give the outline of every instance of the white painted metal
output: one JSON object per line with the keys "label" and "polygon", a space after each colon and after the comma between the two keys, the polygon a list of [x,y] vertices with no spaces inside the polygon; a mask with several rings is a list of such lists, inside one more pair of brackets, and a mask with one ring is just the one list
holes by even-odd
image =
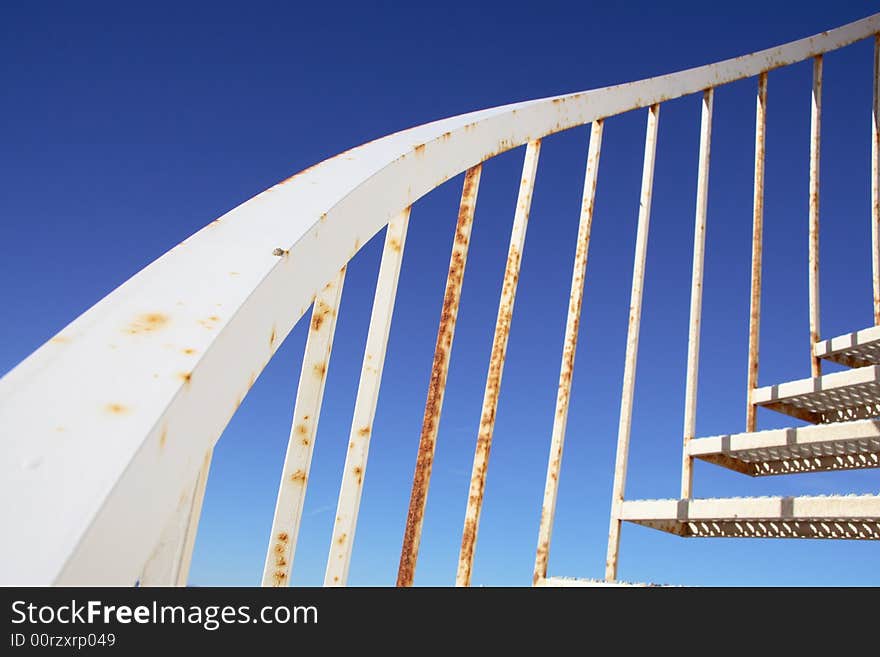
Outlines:
{"label": "white painted metal", "polygon": [[604,121],[598,120],[592,124],[582,197],[582,201],[572,278],[562,358],[551,439],[550,451],[540,520],[538,544],[533,579],[534,584],[546,577],[549,560],[550,544],[554,520],[559,478],[568,414],[582,306],[584,284],[596,191]]}
{"label": "white painted metal", "polygon": [[656,104],[649,108],[645,142],[644,158],[631,294],[623,384],[613,485],[611,515],[605,573],[606,580],[615,580],[617,576],[621,521],[620,508],[624,498],[637,359],[647,246],[659,113],[660,105]]}
{"label": "white painted metal", "polygon": [[880,326],[872,327],[819,342],[814,347],[815,356],[852,367],[861,367],[874,364],[880,364]]}
{"label": "white painted metal", "polygon": [[541,145],[540,139],[528,143],[525,155],[511,235],[485,388],[474,458],[456,579],[456,586],[469,586],[470,582],[491,446],[515,298]]}
{"label": "white painted metal", "polygon": [[281,476],[262,579],[262,586],[288,586],[293,563],[317,430],[345,275],[345,267],[316,294],[302,365],[290,433]]}
{"label": "white painted metal", "polygon": [[147,561],[137,581],[140,586],[186,586],[201,510],[211,459],[211,452],[207,452],[204,463],[190,489],[181,494],[175,513],[171,515],[153,552]]}
{"label": "white painted metal", "polygon": [[873,74],[872,132],[871,148],[872,154],[871,186],[872,198],[872,215],[871,219],[872,233],[872,267],[874,324],[880,326],[880,32],[874,35]]}
{"label": "white painted metal", "polygon": [[767,92],[767,73],[762,73],[759,77],[756,104],[755,152],[753,198],[753,232],[752,239],[749,334],[749,345],[747,375],[747,406],[746,431],[756,431],[756,410],[753,394],[758,382],[760,330],[762,260],[765,144]]}
{"label": "white painted metal", "polygon": [[652,585],[640,583],[630,583],[618,581],[611,582],[604,580],[586,579],[563,577],[551,577],[547,578],[541,578],[534,583],[535,587],[596,587],[600,588],[633,587],[646,587]]}
{"label": "white painted metal", "polygon": [[756,404],[814,423],[840,422],[880,416],[880,364],[865,367],[759,388],[754,391],[753,398]]}
{"label": "white painted metal", "polygon": [[813,377],[821,376],[821,361],[815,354],[815,345],[819,342],[820,336],[819,260],[819,214],[820,192],[820,155],[821,109],[823,57],[820,55],[814,58],[812,95],[811,100],[810,180],[809,185],[809,296],[810,350],[811,372]]}
{"label": "white painted metal", "polygon": [[[0,582],[7,584],[123,584],[134,582],[153,550],[182,493],[192,485],[202,463],[257,376],[311,303],[315,293],[363,244],[406,207],[444,181],[497,154],[559,131],[750,76],[833,50],[880,32],[880,16],[876,15],[826,33],[728,61],[614,87],[483,110],[405,130],[342,153],[271,188],[224,215],[152,263],[70,324],[0,381],[0,522],[16,529],[14,538],[0,544]],[[106,541],[109,535],[126,536],[124,543]],[[46,527],[52,527],[52,540],[46,540]],[[28,506],[11,502],[28,498]]]}
{"label": "white painted metal", "polygon": [[880,420],[859,420],[845,423],[825,424],[701,438],[690,441],[689,452],[691,456],[754,476],[880,467]]}
{"label": "white painted metal", "polygon": [[404,587],[413,585],[422,529],[445,390],[460,301],[469,245],[483,165],[478,164],[468,170],[465,174],[447,277],[423,419],[398,571],[397,586]]}
{"label": "white painted metal", "polygon": [[393,313],[409,219],[410,207],[388,224],[379,272],[349,439],[324,582],[325,586],[342,586],[346,584],[366,471],[367,460]]}
{"label": "white painted metal", "polygon": [[213,452],[209,451],[206,455],[195,486],[187,526],[182,553],[177,570],[175,585],[180,586],[186,586],[188,582],[189,572],[205,494]]}
{"label": "white painted metal", "polygon": [[624,502],[621,513],[624,520],[687,537],[790,538],[835,538],[880,540],[880,495],[848,495],[838,496],[731,498],[678,500],[633,500]]}
{"label": "white painted metal", "polygon": [[711,151],[711,132],[714,89],[707,89],[703,95],[701,111],[701,124],[695,219],[688,348],[683,439],[683,449],[681,487],[681,498],[690,498],[692,494],[693,478],[693,463],[688,451],[689,442],[695,437],[696,427],[696,419],[702,301],[709,167]]}

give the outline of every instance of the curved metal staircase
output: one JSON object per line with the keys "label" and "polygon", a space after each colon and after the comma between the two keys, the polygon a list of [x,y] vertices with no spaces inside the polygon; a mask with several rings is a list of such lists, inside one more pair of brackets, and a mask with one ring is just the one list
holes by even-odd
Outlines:
{"label": "curved metal staircase", "polygon": [[[686,537],[880,539],[880,495],[699,499],[693,493],[693,459],[706,461],[753,477],[880,467],[880,316],[880,18],[879,14],[816,36],[719,63],[631,83],[474,112],[406,130],[347,151],[275,185],[200,230],[97,303],[0,380],[0,518],[9,531],[0,547],[0,582],[7,584],[186,584],[214,444],[258,376],[298,321],[310,323],[262,580],[269,587],[289,584],[347,263],[380,229],[387,227],[326,568],[325,586],[346,585],[411,207],[417,199],[465,171],[397,579],[403,587],[413,582],[483,161],[525,144],[525,155],[487,376],[455,584],[469,586],[509,333],[542,137],[591,123],[578,236],[532,584],[543,586],[585,583],[547,575],[605,122],[622,113],[645,108],[647,122],[606,569],[607,583],[617,582],[621,522],[627,521]],[[681,488],[676,500],[627,500],[625,491],[658,126],[663,102],[696,94],[702,109],[696,203]],[[714,91],[718,86],[757,77],[747,420],[745,433],[699,438],[695,436],[703,274]],[[874,39],[871,213],[875,326],[833,339],[820,339],[818,282],[819,170],[823,56],[863,39]],[[810,167],[810,286],[811,378],[758,387],[766,108],[769,79],[776,68],[813,60]],[[785,413],[810,425],[756,432],[757,407]],[[822,375],[822,361],[837,362],[850,370]]]}

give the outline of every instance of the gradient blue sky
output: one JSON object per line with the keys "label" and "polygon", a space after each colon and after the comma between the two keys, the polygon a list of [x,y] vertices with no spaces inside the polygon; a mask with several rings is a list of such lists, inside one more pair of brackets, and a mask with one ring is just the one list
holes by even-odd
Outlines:
{"label": "gradient blue sky", "polygon": [[[659,3],[297,3],[6,3],[0,12],[0,109],[0,305],[3,309],[0,373],[5,373],[63,326],[144,266],[213,219],[282,178],[347,148],[407,127],[475,109],[644,78],[773,46],[869,15],[880,7],[877,2],[679,2]],[[586,127],[546,139],[542,151],[493,445],[474,573],[474,585],[527,585],[533,565],[587,144]],[[600,577],[603,571],[646,113],[641,110],[607,121],[580,340],[550,567],[553,575]],[[678,491],[700,97],[692,96],[662,106],[627,497],[674,497]],[[394,583],[461,181],[460,177],[414,204],[351,569],[351,585]],[[520,148],[485,165],[430,492],[416,584],[448,585],[454,578],[482,394],[523,152]],[[698,435],[742,431],[744,420],[755,80],[725,86],[716,93],[709,211]],[[191,584],[259,584],[305,337],[299,325],[263,373],[216,448],[191,574]],[[869,201],[871,44],[863,42],[826,58],[822,166],[822,334],[827,337],[871,324]],[[808,376],[807,235],[810,63],[770,73],[761,384]],[[622,533],[621,579],[697,585],[880,584],[879,545],[868,542],[688,540],[628,525]],[[381,233],[354,258],[346,283],[293,575],[294,585],[321,584],[381,248]],[[878,492],[878,471],[753,479],[699,462],[696,468],[697,496]],[[760,427],[791,426],[797,422],[762,411]]]}

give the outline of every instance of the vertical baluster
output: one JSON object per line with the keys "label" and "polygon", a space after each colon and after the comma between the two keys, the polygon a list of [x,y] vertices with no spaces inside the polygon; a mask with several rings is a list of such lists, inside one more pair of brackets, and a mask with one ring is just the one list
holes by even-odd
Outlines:
{"label": "vertical baluster", "polygon": [[181,494],[176,510],[169,516],[150,557],[144,565],[138,577],[138,584],[145,587],[160,586],[186,586],[194,544],[200,518],[203,499],[213,450],[208,450],[201,466],[195,477]]}
{"label": "vertical baluster", "polygon": [[754,176],[752,256],[749,331],[749,354],[748,363],[746,432],[756,431],[756,408],[752,401],[752,394],[758,382],[760,315],[761,293],[763,223],[765,140],[767,89],[767,73],[763,72],[759,77],[756,106],[755,153]]}
{"label": "vertical baluster", "polygon": [[809,295],[811,376],[816,377],[821,376],[821,361],[815,354],[815,346],[820,338],[819,260],[819,205],[821,106],[823,56],[819,55],[814,58],[811,110],[810,172],[809,193]]}
{"label": "vertical baluster", "polygon": [[176,578],[176,586],[186,586],[188,579],[192,556],[199,523],[213,452],[211,448],[206,454],[195,484],[189,512],[189,516]]}
{"label": "vertical baluster", "polygon": [[542,579],[546,578],[549,559],[550,542],[552,533],[567,420],[578,335],[589,246],[603,130],[603,119],[598,119],[592,124],[585,175],[578,235],[572,277],[564,343],[548,464],[540,522],[538,544],[533,579],[534,585]]}
{"label": "vertical baluster", "polygon": [[469,586],[489,458],[505,357],[523,249],[540,149],[540,139],[529,143],[526,151],[503,283],[483,401],[480,424],[475,453],[456,579],[456,586]]}
{"label": "vertical baluster", "polygon": [[369,447],[381,381],[408,225],[410,208],[406,209],[389,223],[380,266],[352,423],[324,582],[325,586],[341,586],[346,585],[366,470]]}
{"label": "vertical baluster", "polygon": [[467,255],[481,173],[479,164],[466,172],[448,273],[425,410],[399,566],[397,586],[412,586],[419,547],[425,507],[442,407]]}
{"label": "vertical baluster", "polygon": [[612,498],[612,504],[605,576],[608,581],[616,580],[617,574],[621,523],[620,510],[624,496],[632,414],[632,406],[635,380],[648,234],[660,104],[650,106],[648,115],[645,146],[642,182],[631,294],[624,375]]}
{"label": "vertical baluster", "polygon": [[872,266],[873,288],[873,308],[875,325],[880,325],[880,33],[874,36],[873,77],[872,130],[872,169],[871,178],[872,200]]}
{"label": "vertical baluster", "polygon": [[346,269],[344,266],[335,278],[321,289],[315,298],[302,365],[289,440],[285,457],[262,580],[263,586],[288,586],[295,551],[324,389]]}
{"label": "vertical baluster", "polygon": [[701,319],[708,189],[708,180],[710,159],[713,104],[714,91],[710,88],[704,91],[702,102],[699,156],[695,221],[688,350],[683,446],[681,490],[681,498],[686,499],[692,497],[693,467],[693,460],[689,453],[689,443],[695,437],[700,345]]}

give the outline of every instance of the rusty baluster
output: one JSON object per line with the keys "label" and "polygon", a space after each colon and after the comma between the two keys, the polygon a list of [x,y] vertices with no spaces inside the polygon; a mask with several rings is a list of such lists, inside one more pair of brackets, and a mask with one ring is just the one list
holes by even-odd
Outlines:
{"label": "rusty baluster", "polygon": [[873,75],[872,132],[872,166],[871,179],[872,201],[872,267],[873,289],[873,308],[875,325],[880,325],[880,33],[874,36]]}
{"label": "rusty baluster", "polygon": [[412,586],[420,541],[425,508],[452,346],[470,237],[481,173],[481,164],[466,171],[446,285],[425,410],[399,566],[397,586]]}
{"label": "rusty baluster", "polygon": [[702,103],[700,140],[695,220],[688,349],[682,466],[681,499],[687,499],[692,496],[693,468],[693,459],[689,453],[690,441],[695,437],[700,345],[701,317],[705,247],[705,242],[712,121],[714,90],[710,88],[704,91]]}
{"label": "rusty baluster", "polygon": [[592,125],[588,153],[577,242],[572,277],[563,351],[551,439],[551,443],[539,529],[538,545],[533,578],[533,586],[546,577],[549,559],[549,551],[557,497],[559,476],[566,429],[582,302],[594,206],[604,120],[598,119]]}
{"label": "rusty baluster", "polygon": [[390,330],[410,213],[408,206],[403,212],[389,222],[382,255],[353,416],[324,582],[324,586],[344,586],[347,581],[370,443]]}
{"label": "rusty baluster", "polygon": [[819,213],[821,106],[823,57],[819,55],[814,58],[811,109],[810,173],[809,188],[809,307],[811,375],[815,377],[821,376],[821,362],[815,353],[815,346],[820,338],[819,258]]}
{"label": "rusty baluster", "polygon": [[636,370],[647,246],[660,104],[654,104],[649,109],[647,122],[641,190],[628,326],[625,365],[612,496],[611,516],[605,574],[606,580],[614,581],[617,575],[621,522],[621,508],[624,498]]}
{"label": "rusty baluster", "polygon": [[539,139],[528,143],[525,156],[498,312],[495,328],[475,453],[456,578],[456,586],[469,586],[484,490],[489,456],[497,409],[502,375],[521,261],[541,143]]}
{"label": "rusty baluster", "polygon": [[763,222],[765,141],[767,89],[767,72],[759,75],[756,106],[755,149],[754,178],[752,255],[749,330],[749,347],[747,385],[747,407],[746,432],[756,431],[756,407],[752,402],[753,390],[757,389],[758,375],[761,289]]}
{"label": "rusty baluster", "polygon": [[344,266],[334,279],[318,292],[315,298],[302,365],[289,440],[285,457],[262,580],[262,586],[288,586],[295,551],[324,389],[346,269]]}

